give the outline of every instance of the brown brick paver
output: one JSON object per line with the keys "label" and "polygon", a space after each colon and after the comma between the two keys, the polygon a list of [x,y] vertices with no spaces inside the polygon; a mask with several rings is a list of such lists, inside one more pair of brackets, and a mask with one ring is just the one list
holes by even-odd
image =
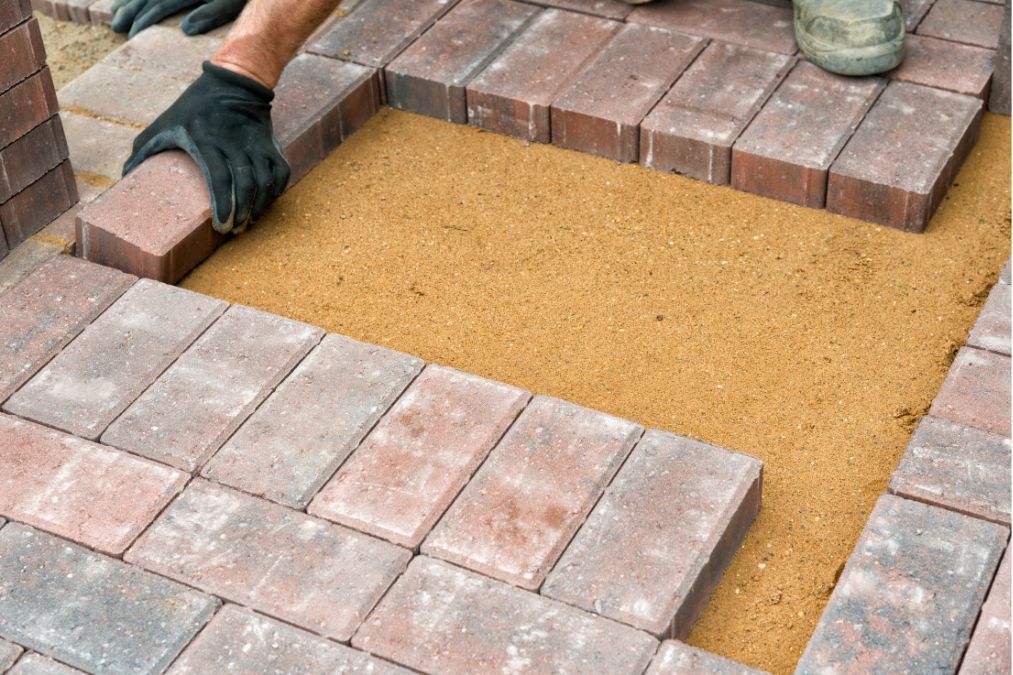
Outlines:
{"label": "brown brick paver", "polygon": [[931,9],[918,26],[917,33],[923,35],[994,49],[998,47],[1000,27],[1003,19],[1003,6],[972,0],[935,0]]}
{"label": "brown brick paver", "polygon": [[14,0],[9,2],[0,3],[0,33],[5,32],[32,16],[32,11],[31,0]]}
{"label": "brown brick paver", "polygon": [[0,71],[0,92],[4,92],[17,83],[37,72],[46,64],[46,54],[37,20],[32,18],[12,30],[5,32],[0,31],[0,61],[4,66]]}
{"label": "brown brick paver", "polygon": [[0,148],[7,146],[56,114],[59,109],[48,66],[27,79],[22,81],[0,94]]}
{"label": "brown brick paver", "polygon": [[666,640],[661,646],[645,675],[699,675],[705,673],[709,675],[763,675],[762,672],[745,666],[705,651],[674,640]]}
{"label": "brown brick paver", "polygon": [[0,204],[6,202],[63,162],[68,156],[69,152],[59,117],[54,116],[0,151]]}
{"label": "brown brick paver", "polygon": [[990,675],[1010,672],[1011,656],[1011,557],[1008,548],[993,581],[959,671],[959,675]]}
{"label": "brown brick paver", "polygon": [[905,42],[905,56],[902,65],[885,75],[889,78],[938,88],[982,98],[986,97],[992,75],[996,53],[991,50],[918,35],[908,35]]}
{"label": "brown brick paver", "polygon": [[790,55],[797,51],[790,8],[766,5],[748,0],[680,0],[676,2],[654,2],[635,9],[627,18],[628,22],[652,25],[680,32],[730,43],[740,44],[762,50]]}
{"label": "brown brick paver", "polygon": [[39,231],[75,204],[78,200],[75,178],[69,161],[64,161],[0,206],[0,220],[8,245],[13,248]]}
{"label": "brown brick paver", "polygon": [[1009,356],[1011,352],[1011,286],[1007,283],[998,283],[992,289],[985,304],[974,325],[969,335],[967,345]]}
{"label": "brown brick paver", "polygon": [[59,93],[60,107],[64,109],[82,109],[91,113],[117,121],[141,127],[149,125],[178,98],[188,85],[186,80],[173,77],[160,72],[112,65],[100,62],[62,88]]}
{"label": "brown brick paver", "polygon": [[981,350],[965,347],[959,351],[945,381],[930,410],[930,414],[955,422],[1008,437],[1011,432],[1010,416],[1011,398],[1010,380],[1011,376],[1010,357],[1004,356]]}
{"label": "brown brick paver", "polygon": [[122,174],[122,168],[132,152],[133,141],[139,132],[136,128],[80,114],[63,111],[60,115],[75,172],[82,172],[106,178],[112,181],[119,180]]}

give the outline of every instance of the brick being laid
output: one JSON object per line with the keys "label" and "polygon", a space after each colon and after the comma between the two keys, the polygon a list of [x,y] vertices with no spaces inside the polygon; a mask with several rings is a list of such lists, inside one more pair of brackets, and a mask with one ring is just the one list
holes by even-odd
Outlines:
{"label": "brick being laid", "polygon": [[681,0],[677,2],[656,2],[637,7],[627,18],[627,22],[656,26],[679,32],[729,43],[739,44],[766,51],[791,55],[796,53],[791,9],[748,0]]}

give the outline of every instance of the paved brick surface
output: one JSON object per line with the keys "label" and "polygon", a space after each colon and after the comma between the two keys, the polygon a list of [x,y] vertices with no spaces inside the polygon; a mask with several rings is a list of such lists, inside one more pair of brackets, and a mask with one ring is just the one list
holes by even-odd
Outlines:
{"label": "paved brick surface", "polygon": [[903,82],[892,82],[876,103],[831,168],[827,194],[827,208],[834,212],[907,230],[918,231],[924,229],[977,138],[982,108],[980,99]]}
{"label": "paved brick surface", "polygon": [[542,586],[542,594],[661,636],[686,638],[759,511],[762,465],[758,460],[690,439],[652,430],[645,434]]}
{"label": "paved brick surface", "polygon": [[121,177],[123,165],[130,156],[134,139],[139,132],[136,128],[75,113],[62,112],[60,116],[70,151],[71,160],[75,171],[101,176],[117,182]]}
{"label": "paved brick surface", "polygon": [[135,278],[117,271],[95,265],[67,256],[56,256],[38,267],[19,284],[0,296],[0,314],[5,318],[0,324],[0,399],[6,399],[55,355],[132,284]]}
{"label": "paved brick surface", "polygon": [[186,88],[189,83],[158,72],[110,65],[100,62],[70,82],[59,91],[59,102],[62,109],[74,112],[80,109],[114,120],[141,127],[149,125],[166,109],[171,105]]}
{"label": "paved brick surface", "polygon": [[1008,530],[998,525],[923,504],[888,495],[880,498],[838,582],[797,669],[797,673],[840,672],[893,672],[901,662],[905,670],[912,673],[955,672],[1007,540]]}
{"label": "paved brick surface", "polygon": [[353,638],[352,645],[424,672],[459,673],[490,672],[641,673],[649,662],[657,644],[650,635],[433,559],[417,557]]}
{"label": "paved brick surface", "polygon": [[967,345],[1009,356],[1011,352],[1011,289],[1009,283],[998,283],[992,289],[984,306],[969,335]]}
{"label": "paved brick surface", "polygon": [[144,30],[120,46],[103,59],[102,63],[106,65],[165,75],[189,83],[201,75],[203,62],[211,58],[223,41],[220,37],[209,35],[188,36],[177,28],[163,25],[155,25]]}
{"label": "paved brick surface", "polygon": [[1011,660],[1011,573],[1010,554],[1008,549],[1001,563],[983,607],[959,671],[960,675],[986,675],[1009,672]]}
{"label": "paved brick surface", "polygon": [[998,47],[999,35],[1003,14],[1003,6],[970,0],[936,0],[928,13],[918,26],[917,33],[923,35],[994,49]]}
{"label": "paved brick surface", "polygon": [[402,673],[407,675],[408,671],[360,652],[234,605],[226,605],[179,658],[168,672],[172,675],[204,675],[215,673],[352,673],[383,675]]}
{"label": "paved brick surface", "polygon": [[957,424],[927,415],[920,421],[898,466],[891,478],[888,490],[893,493],[1009,526],[1011,497],[1010,482],[1011,443],[1009,438]]}
{"label": "paved brick surface", "polygon": [[792,57],[727,43],[713,42],[706,48],[641,124],[640,163],[647,167],[686,175],[715,184],[726,184],[730,181],[732,145],[790,69],[794,61]]}
{"label": "paved brick surface", "polygon": [[935,0],[906,0],[900,4],[904,18],[906,31],[913,32],[924,18]]}
{"label": "paved brick surface", "polygon": [[7,675],[74,675],[82,672],[82,671],[72,668],[50,658],[36,653],[29,653],[24,656],[11,671]]}
{"label": "paved brick surface", "polygon": [[588,66],[552,104],[551,113],[552,142],[556,145],[626,162],[638,161],[639,153],[639,124],[682,72],[706,45],[704,40],[649,26],[626,24]]}
{"label": "paved brick surface", "polygon": [[5,411],[94,440],[174,361],[191,345],[226,308],[228,304],[203,295],[148,280],[140,280],[9,400],[4,406]]}
{"label": "paved brick surface", "polygon": [[465,87],[509,42],[539,10],[534,6],[510,0],[464,0],[390,63],[385,69],[387,100],[392,107],[419,113],[461,124],[468,122]]}
{"label": "paved brick surface", "polygon": [[1011,109],[1010,87],[1011,81],[1011,47],[1010,43],[1011,29],[1011,4],[1007,1],[1004,5],[1004,11],[999,40],[999,46],[996,54],[995,67],[988,104],[989,111],[1009,116]]}
{"label": "paved brick surface", "polygon": [[546,10],[535,17],[522,33],[480,74],[467,87],[467,115],[470,124],[496,132],[544,143],[551,141],[550,104],[620,27],[616,22],[572,12]]}
{"label": "paved brick surface", "polygon": [[410,548],[417,547],[520,411],[529,395],[519,389],[440,366],[429,366],[379,424],[311,505],[310,512]]}
{"label": "paved brick surface", "polygon": [[48,67],[0,94],[0,148],[5,147],[54,115],[58,110],[57,99]]}
{"label": "paved brick surface", "polygon": [[536,397],[509,430],[421,547],[422,551],[531,590],[538,588],[643,431],[633,423],[550,398]]}
{"label": "paved brick surface", "polygon": [[792,55],[797,51],[790,8],[766,5],[748,0],[681,0],[677,2],[655,2],[636,8],[626,19],[630,22],[658,26],[679,32],[752,47],[762,50]]}
{"label": "paved brick surface", "polygon": [[[23,649],[19,646],[10,642],[0,639],[0,672],[6,672],[7,669],[10,668],[22,653]],[[0,519],[0,528],[4,524]]]}
{"label": "paved brick surface", "polygon": [[0,531],[0,636],[54,657],[63,662],[89,672],[157,672],[166,667],[211,616],[219,604],[217,600],[176,583],[87,550],[21,524],[10,523]]}
{"label": "paved brick surface", "polygon": [[0,219],[7,242],[10,247],[16,246],[40,230],[66,211],[78,201],[75,178],[69,161],[65,161],[0,205]]}
{"label": "paved brick surface", "polygon": [[674,640],[667,640],[661,646],[645,675],[698,675],[704,673],[711,675],[762,675],[762,672],[745,666],[705,651]]}
{"label": "paved brick surface", "polygon": [[9,517],[111,554],[120,554],[185,484],[186,474],[133,456],[5,415],[0,415],[0,462],[5,468],[0,484],[0,512]]}
{"label": "paved brick surface", "polygon": [[944,383],[932,405],[930,412],[934,416],[1008,437],[1011,433],[1010,416],[1011,397],[1010,390],[1011,367],[1009,357],[981,350],[965,347],[959,351]]}
{"label": "paved brick surface", "polygon": [[889,78],[938,88],[982,98],[987,96],[997,54],[991,50],[918,35],[908,35],[905,42],[905,57],[901,66],[886,74]]}
{"label": "paved brick surface", "polygon": [[1010,260],[1008,259],[1001,269],[1000,274],[999,281],[1006,284],[1011,284]]}
{"label": "paved brick surface", "polygon": [[274,504],[270,502],[197,480],[178,498],[126,554],[126,560],[340,641],[348,640],[371,609],[406,566],[412,553],[399,547]]}
{"label": "paved brick surface", "polygon": [[62,163],[68,157],[68,150],[59,116],[53,117],[4,148],[0,150],[0,203],[5,202]]}
{"label": "paved brick surface", "polygon": [[46,54],[37,20],[32,18],[12,30],[0,34],[0,62],[4,62],[4,67],[0,72],[0,92],[4,92],[12,86],[40,70],[46,63]]}
{"label": "paved brick surface", "polygon": [[28,18],[32,16],[32,9],[30,0],[16,0],[0,4],[0,32],[5,32]]}
{"label": "paved brick surface", "polygon": [[798,63],[733,146],[731,184],[738,189],[815,208],[823,207],[826,199],[827,175],[831,165],[883,88],[880,78],[847,78],[829,74],[807,61]]}
{"label": "paved brick surface", "polygon": [[583,13],[605,18],[621,21],[633,10],[633,6],[621,0],[531,0],[535,4],[543,6],[567,10],[572,13]]}
{"label": "paved brick surface", "polygon": [[344,461],[424,365],[419,359],[336,335],[329,335],[310,353],[277,390],[206,465],[203,474],[215,480],[296,508],[303,508]]}

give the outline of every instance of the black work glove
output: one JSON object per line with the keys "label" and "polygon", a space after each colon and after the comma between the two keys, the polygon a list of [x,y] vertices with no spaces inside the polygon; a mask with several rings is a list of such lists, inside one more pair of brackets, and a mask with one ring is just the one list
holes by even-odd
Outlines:
{"label": "black work glove", "polygon": [[112,7],[113,16],[112,30],[122,33],[128,32],[130,37],[174,14],[190,7],[201,5],[188,15],[180,26],[187,35],[195,35],[204,33],[234,20],[241,13],[248,0],[115,0]]}
{"label": "black work glove", "polygon": [[123,168],[124,176],[151,155],[172,148],[180,148],[189,154],[201,169],[210,191],[212,222],[217,232],[242,232],[250,222],[259,218],[286,187],[290,174],[290,168],[273,136],[271,118],[272,90],[248,78],[205,61],[202,75],[163,113],[134,140],[132,155]]}

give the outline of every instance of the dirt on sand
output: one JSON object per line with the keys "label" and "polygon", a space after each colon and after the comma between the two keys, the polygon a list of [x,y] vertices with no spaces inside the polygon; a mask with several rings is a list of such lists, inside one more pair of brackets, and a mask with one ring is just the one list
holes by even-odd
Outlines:
{"label": "dirt on sand", "polygon": [[47,54],[47,62],[50,68],[56,89],[58,90],[102,59],[127,39],[125,35],[116,34],[107,25],[83,25],[55,20],[36,11],[35,16],[39,21]]}

